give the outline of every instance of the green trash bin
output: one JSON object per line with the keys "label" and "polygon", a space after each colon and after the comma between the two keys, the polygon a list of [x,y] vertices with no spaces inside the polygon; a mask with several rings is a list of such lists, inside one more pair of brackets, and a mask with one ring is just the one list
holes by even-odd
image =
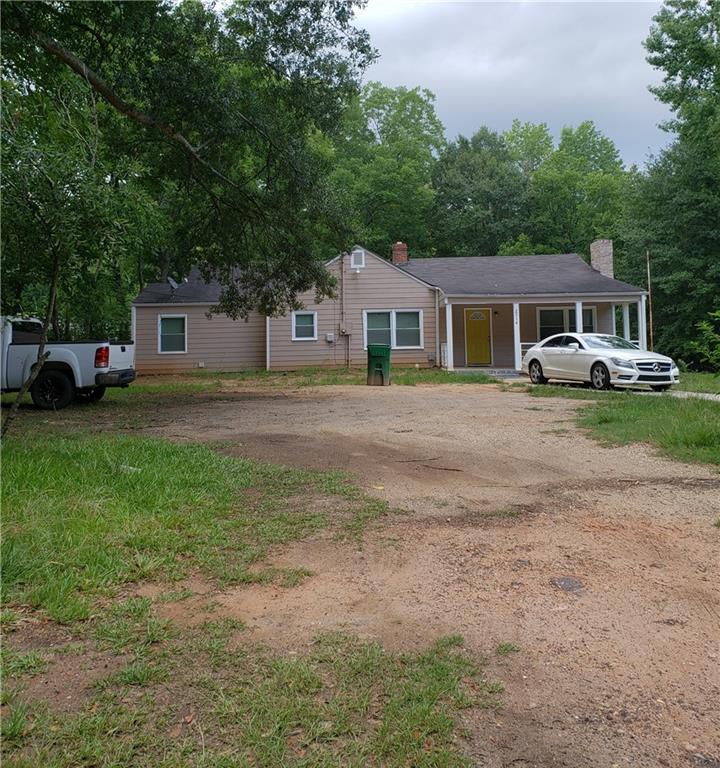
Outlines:
{"label": "green trash bin", "polygon": [[389,345],[377,344],[368,344],[368,358],[367,381],[367,386],[389,386],[391,377],[390,368],[391,347]]}

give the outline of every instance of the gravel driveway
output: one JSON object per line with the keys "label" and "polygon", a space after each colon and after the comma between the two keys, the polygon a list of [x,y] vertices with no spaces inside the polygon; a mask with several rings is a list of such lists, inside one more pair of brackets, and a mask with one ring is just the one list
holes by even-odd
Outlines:
{"label": "gravel driveway", "polygon": [[[258,639],[290,650],[302,647],[321,631],[346,630],[397,648],[421,647],[442,634],[462,633],[470,647],[492,657],[490,674],[506,683],[505,708],[468,714],[469,750],[476,765],[493,767],[720,766],[720,530],[712,524],[720,517],[720,478],[714,470],[659,458],[643,446],[603,447],[575,428],[575,410],[585,404],[556,398],[546,400],[475,384],[386,388],[330,387],[292,391],[227,391],[227,399],[201,400],[147,431],[180,440],[224,441],[228,453],[305,467],[348,469],[364,486],[406,512],[389,515],[358,547],[321,536],[278,551],[273,560],[281,565],[308,568],[315,574],[293,590],[265,585],[244,586],[215,595],[224,613],[243,619]],[[499,643],[512,643],[521,650],[503,657],[492,652]]]}

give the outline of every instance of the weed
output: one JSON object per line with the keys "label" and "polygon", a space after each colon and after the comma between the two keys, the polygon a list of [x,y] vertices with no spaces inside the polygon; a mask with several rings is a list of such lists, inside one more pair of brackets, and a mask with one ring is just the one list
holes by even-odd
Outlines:
{"label": "weed", "polygon": [[511,642],[501,642],[496,646],[495,653],[500,656],[506,656],[520,651],[520,647],[515,644]]}
{"label": "weed", "polygon": [[24,653],[17,652],[3,645],[0,658],[3,675],[10,677],[16,677],[27,674],[33,675],[45,670],[49,660],[43,655],[36,651],[31,651]]}

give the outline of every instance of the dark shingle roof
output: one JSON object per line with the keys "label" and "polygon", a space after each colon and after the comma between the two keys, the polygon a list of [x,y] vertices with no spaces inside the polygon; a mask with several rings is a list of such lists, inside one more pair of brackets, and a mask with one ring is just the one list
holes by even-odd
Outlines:
{"label": "dark shingle roof", "polygon": [[588,264],[578,254],[561,254],[557,255],[546,255],[491,257],[444,257],[412,260],[401,267],[408,273],[442,289],[446,295],[476,295],[480,296],[507,295],[623,293],[639,293],[645,290],[603,275]]}
{"label": "dark shingle roof", "polygon": [[220,297],[221,289],[220,282],[214,281],[208,283],[203,280],[198,267],[193,267],[190,271],[186,282],[180,283],[174,293],[169,283],[151,283],[142,291],[134,301],[134,305],[149,304],[181,304],[194,303],[213,304],[217,303]]}

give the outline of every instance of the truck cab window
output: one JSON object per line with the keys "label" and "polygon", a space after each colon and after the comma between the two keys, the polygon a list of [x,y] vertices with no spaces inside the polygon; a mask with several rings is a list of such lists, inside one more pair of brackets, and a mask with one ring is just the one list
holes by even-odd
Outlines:
{"label": "truck cab window", "polygon": [[39,345],[42,333],[42,326],[36,322],[15,320],[12,323],[13,336],[12,337],[13,342],[28,343],[35,343]]}

